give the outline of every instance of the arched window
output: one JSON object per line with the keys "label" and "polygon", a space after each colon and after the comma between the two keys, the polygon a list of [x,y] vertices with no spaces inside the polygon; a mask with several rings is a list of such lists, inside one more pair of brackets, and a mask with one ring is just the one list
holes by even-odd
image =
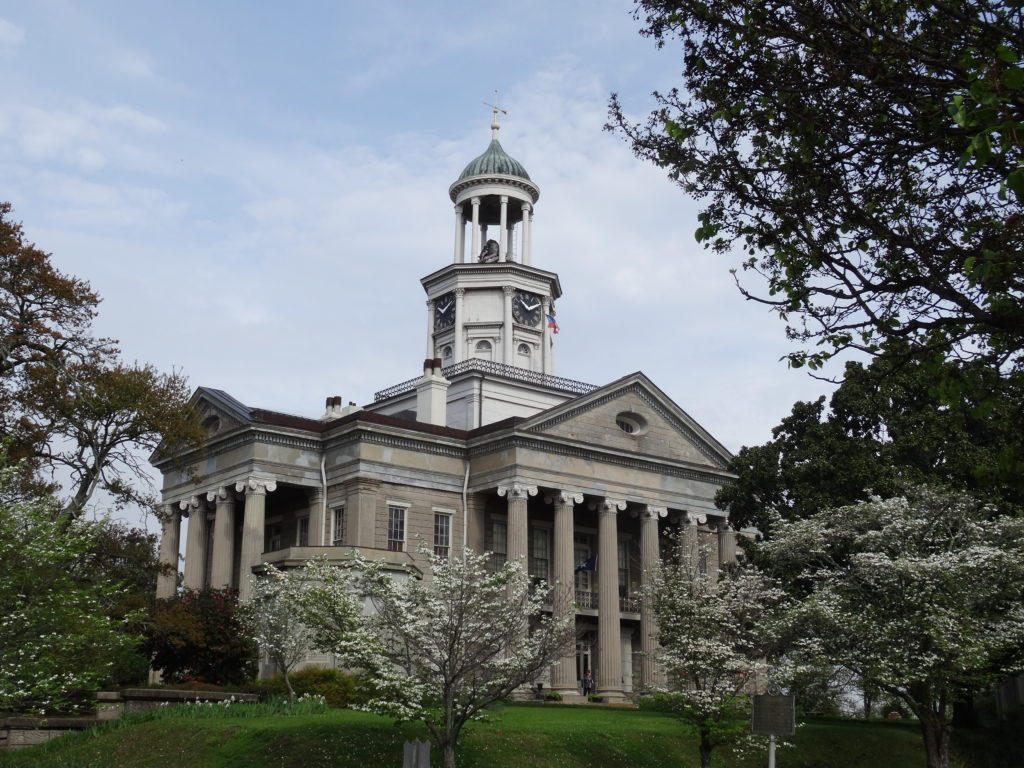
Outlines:
{"label": "arched window", "polygon": [[453,349],[450,345],[446,345],[442,350],[442,357],[444,361],[449,361],[452,357],[453,353]]}
{"label": "arched window", "polygon": [[522,343],[518,346],[518,355],[529,357],[531,353],[531,350],[528,344]]}
{"label": "arched window", "polygon": [[491,361],[493,348],[491,342],[486,340],[479,340],[475,346],[475,357]]}

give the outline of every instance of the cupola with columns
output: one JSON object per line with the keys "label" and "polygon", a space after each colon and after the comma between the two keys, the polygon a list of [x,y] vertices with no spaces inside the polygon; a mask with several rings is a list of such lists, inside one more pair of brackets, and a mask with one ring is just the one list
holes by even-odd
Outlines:
{"label": "cupola with columns", "polygon": [[554,301],[562,294],[557,274],[533,267],[533,214],[540,192],[522,164],[507,154],[498,140],[500,108],[493,105],[492,141],[482,154],[469,163],[449,190],[455,213],[454,262],[421,280],[428,297],[426,358],[440,358],[444,367],[470,359],[485,360],[545,374],[554,373],[553,336]]}

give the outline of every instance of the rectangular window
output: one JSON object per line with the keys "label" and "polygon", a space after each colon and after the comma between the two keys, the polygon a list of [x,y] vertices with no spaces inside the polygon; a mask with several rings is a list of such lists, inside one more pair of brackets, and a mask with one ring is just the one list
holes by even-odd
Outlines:
{"label": "rectangular window", "polygon": [[591,543],[589,535],[577,534],[574,538],[574,558],[576,566],[575,579],[575,589],[581,592],[587,593],[587,600],[592,589],[592,575],[594,571],[587,568],[591,557]]}
{"label": "rectangular window", "polygon": [[618,588],[620,597],[625,598],[629,598],[629,556],[628,541],[622,540],[618,542]]}
{"label": "rectangular window", "polygon": [[280,524],[271,524],[266,527],[266,552],[274,552],[280,550],[282,545],[281,528]]}
{"label": "rectangular window", "polygon": [[395,506],[389,506],[388,527],[388,534],[387,549],[391,551],[405,551],[406,508]]}
{"label": "rectangular window", "polygon": [[532,553],[530,575],[534,578],[550,582],[550,540],[548,528],[533,528],[532,533]]}
{"label": "rectangular window", "polygon": [[344,507],[337,507],[332,512],[332,546],[343,546],[345,543],[345,535],[346,519]]}
{"label": "rectangular window", "polygon": [[434,555],[445,558],[449,557],[451,542],[451,515],[444,513],[435,512],[434,519]]}
{"label": "rectangular window", "polygon": [[507,526],[506,522],[492,519],[490,528],[491,538],[490,546],[491,558],[490,563],[492,570],[496,571],[504,566],[507,560]]}
{"label": "rectangular window", "polygon": [[309,516],[297,518],[296,541],[296,545],[300,547],[305,547],[309,545]]}

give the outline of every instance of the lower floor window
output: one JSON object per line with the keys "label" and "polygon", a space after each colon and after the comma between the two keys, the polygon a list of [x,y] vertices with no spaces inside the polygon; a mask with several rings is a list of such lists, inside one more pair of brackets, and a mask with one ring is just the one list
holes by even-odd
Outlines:
{"label": "lower floor window", "polygon": [[345,542],[345,507],[340,507],[333,510],[332,521],[332,546],[342,546]]}
{"label": "lower floor window", "polygon": [[302,517],[297,519],[296,544],[297,546],[304,547],[308,546],[309,534],[309,517]]}

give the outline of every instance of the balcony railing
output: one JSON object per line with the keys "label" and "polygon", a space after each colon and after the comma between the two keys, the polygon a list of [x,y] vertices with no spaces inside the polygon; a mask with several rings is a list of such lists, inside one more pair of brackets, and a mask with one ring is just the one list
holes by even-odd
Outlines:
{"label": "balcony railing", "polygon": [[[579,395],[586,394],[595,390],[598,386],[487,360],[472,358],[442,368],[442,374],[447,378],[469,371],[477,371],[499,376],[508,379],[538,384]],[[417,377],[375,393],[373,401],[377,402],[412,392],[422,377]]]}
{"label": "balcony railing", "polygon": [[[582,609],[595,610],[599,610],[599,596],[597,592],[580,590],[575,590],[575,600],[577,608]],[[640,601],[638,597],[630,595],[623,596],[619,595],[619,608],[621,612],[636,613],[640,613]]]}

